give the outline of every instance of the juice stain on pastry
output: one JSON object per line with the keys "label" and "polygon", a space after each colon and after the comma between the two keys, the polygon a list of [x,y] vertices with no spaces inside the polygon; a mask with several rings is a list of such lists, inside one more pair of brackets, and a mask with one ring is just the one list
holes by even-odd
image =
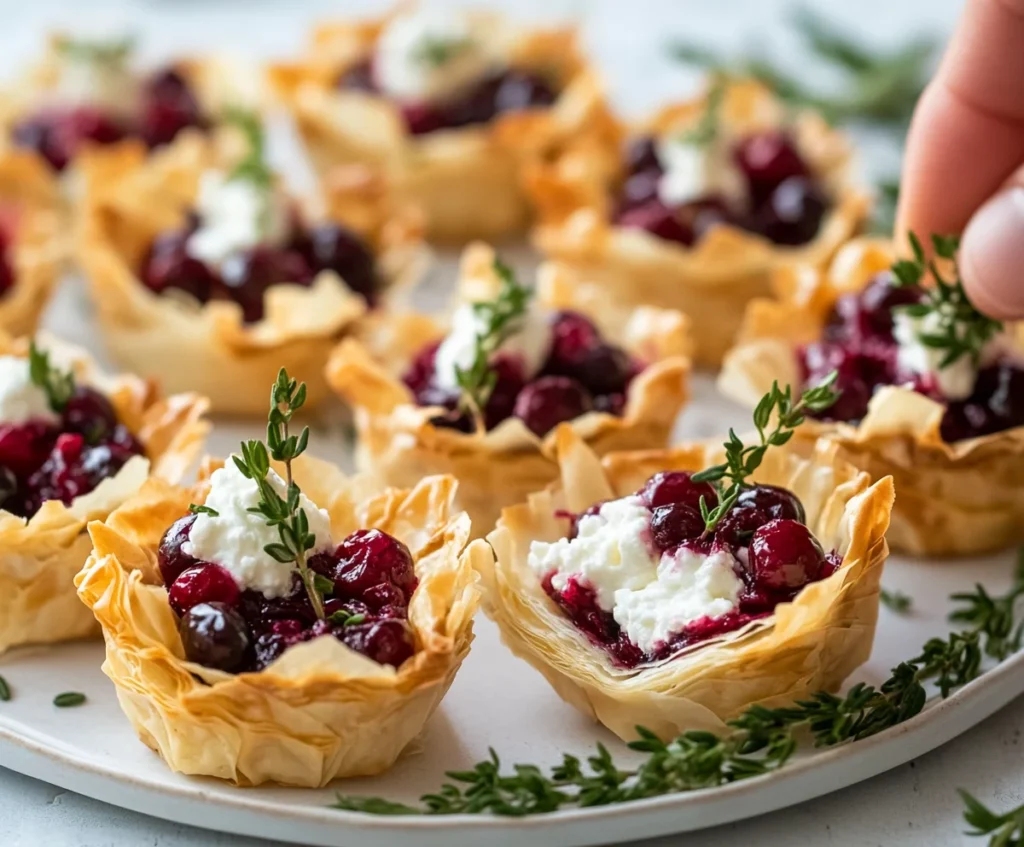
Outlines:
{"label": "juice stain on pastry", "polygon": [[140,138],[151,148],[169,143],[186,127],[206,128],[209,124],[186,78],[173,66],[142,74],[132,67],[133,45],[131,39],[97,41],[64,36],[55,41],[55,83],[45,96],[44,106],[16,121],[12,131],[12,142],[17,146],[35,150],[57,171],[63,171],[85,144],[109,145],[130,137]]}
{"label": "juice stain on pastry", "polygon": [[56,500],[68,506],[78,497],[93,491],[103,480],[113,477],[132,457],[145,455],[143,447],[125,425],[121,423],[111,402],[97,389],[76,384],[71,373],[64,373],[50,364],[48,355],[33,346],[29,358],[0,356],[0,501],[4,510],[25,518],[32,517],[47,501]]}
{"label": "juice stain on pastry", "polygon": [[504,39],[499,41],[470,15],[453,10],[423,8],[395,16],[380,35],[374,53],[344,72],[338,82],[339,88],[364,91],[392,99],[399,104],[409,132],[415,135],[441,130],[487,123],[502,113],[550,106],[559,94],[552,84],[538,74],[512,67],[504,49]]}

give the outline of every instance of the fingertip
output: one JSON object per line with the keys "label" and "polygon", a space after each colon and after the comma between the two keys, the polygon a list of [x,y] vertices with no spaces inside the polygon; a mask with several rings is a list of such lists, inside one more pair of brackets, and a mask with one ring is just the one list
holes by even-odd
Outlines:
{"label": "fingertip", "polygon": [[1013,186],[996,195],[979,209],[971,219],[963,234],[959,258],[960,268],[966,292],[972,303],[981,311],[997,319],[1024,319],[1024,187]]}

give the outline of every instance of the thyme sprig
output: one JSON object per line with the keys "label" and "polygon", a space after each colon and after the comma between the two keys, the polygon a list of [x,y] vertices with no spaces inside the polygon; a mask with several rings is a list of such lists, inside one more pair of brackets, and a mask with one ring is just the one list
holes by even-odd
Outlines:
{"label": "thyme sprig", "polygon": [[882,604],[897,614],[903,615],[908,613],[912,607],[912,598],[908,595],[899,590],[889,591],[883,587],[880,591],[880,600]]}
{"label": "thyme sprig", "polygon": [[[805,737],[818,746],[833,746],[870,737],[918,715],[928,701],[927,682],[935,682],[942,698],[981,675],[983,654],[1000,661],[1019,649],[1021,624],[1016,621],[1016,602],[1024,592],[1024,569],[1019,567],[1014,585],[1007,594],[993,598],[981,587],[952,597],[959,606],[950,619],[967,624],[964,629],[928,641],[918,656],[895,667],[887,680],[877,687],[859,683],[842,696],[821,691],[788,707],[771,709],[755,705],[733,721],[724,734],[690,731],[666,743],[648,730],[637,726],[638,738],[627,746],[647,756],[637,767],[619,767],[606,747],[598,743],[595,753],[584,761],[566,754],[560,764],[548,769],[520,763],[504,773],[496,752],[469,770],[448,772],[448,781],[435,793],[423,796],[418,807],[378,798],[338,795],[333,807],[379,815],[486,813],[509,816],[523,816],[554,811],[561,808],[607,805],[667,794],[722,785],[775,771],[785,765]],[[980,816],[970,821],[980,829],[990,821]],[[999,818],[1001,826],[1017,812]]]}
{"label": "thyme sprig", "polygon": [[[248,511],[264,516],[267,525],[278,529],[280,541],[263,547],[266,553],[282,564],[293,563],[309,597],[313,609],[319,620],[324,618],[323,596],[315,578],[316,574],[308,568],[306,554],[315,544],[315,535],[310,533],[307,515],[300,505],[301,491],[293,479],[292,461],[304,452],[308,444],[309,430],[306,426],[297,437],[289,431],[293,415],[305,404],[307,386],[291,378],[283,367],[272,388],[266,443],[256,440],[243,441],[240,447],[241,455],[231,456],[238,470],[257,485],[260,496],[259,503]],[[284,464],[286,493],[283,498],[268,479],[271,458]]]}
{"label": "thyme sprig", "polygon": [[969,356],[974,365],[978,366],[985,345],[1003,330],[1003,324],[979,312],[967,297],[956,261],[959,239],[955,236],[932,236],[932,245],[935,255],[952,264],[953,275],[947,279],[936,262],[927,258],[920,240],[913,232],[908,235],[914,257],[895,262],[891,270],[901,286],[919,286],[929,274],[934,284],[924,287],[924,299],[920,303],[898,307],[901,312],[918,319],[931,316],[935,324],[934,330],[916,334],[922,345],[945,352],[938,367],[946,368],[964,356]]}
{"label": "thyme sprig", "polygon": [[475,341],[472,364],[467,368],[456,367],[456,382],[460,390],[460,407],[473,418],[477,431],[484,430],[484,412],[497,380],[497,375],[491,364],[490,358],[515,329],[517,321],[525,315],[534,291],[528,287],[520,284],[513,270],[500,259],[495,258],[493,268],[500,280],[501,286],[494,300],[474,303],[472,309],[480,325]]}
{"label": "thyme sprig", "polygon": [[62,412],[75,391],[75,379],[72,371],[63,371],[51,364],[48,351],[40,350],[32,340],[29,350],[29,374],[31,382],[45,392],[51,409],[55,412]]}
{"label": "thyme sprig", "polygon": [[124,62],[135,49],[135,37],[129,36],[105,40],[97,39],[76,38],[66,34],[56,36],[53,42],[55,50],[62,56],[74,60],[86,62],[94,62],[115,65]]}
{"label": "thyme sprig", "polygon": [[[725,446],[726,462],[710,467],[693,475],[694,482],[711,482],[716,489],[718,504],[711,509],[705,498],[701,497],[700,506],[706,533],[711,533],[734,505],[746,484],[746,480],[760,465],[769,447],[785,445],[792,437],[796,428],[803,424],[807,412],[826,409],[833,405],[840,395],[833,386],[838,376],[837,372],[832,372],[818,385],[804,392],[799,400],[794,401],[791,386],[782,390],[776,381],[756,406],[752,417],[760,443],[747,447],[731,428]],[[774,429],[768,430],[774,415]]]}
{"label": "thyme sprig", "polygon": [[716,76],[708,90],[703,110],[696,124],[680,137],[680,141],[685,144],[701,147],[705,147],[714,141],[718,132],[726,87],[726,81],[724,77]]}
{"label": "thyme sprig", "polygon": [[259,114],[250,110],[235,106],[227,109],[224,114],[224,121],[238,128],[245,140],[246,150],[245,154],[235,165],[229,174],[229,179],[247,181],[252,183],[263,190],[269,190],[273,181],[273,172],[267,163],[266,154],[266,135]]}
{"label": "thyme sprig", "polygon": [[1019,847],[1024,844],[1024,804],[1001,815],[992,811],[965,790],[958,789],[965,806],[963,815],[965,822],[973,828],[967,835],[972,836],[990,835],[989,847]]}
{"label": "thyme sprig", "polygon": [[437,68],[446,64],[456,56],[470,49],[474,43],[472,39],[468,37],[460,38],[429,38],[423,39],[413,52],[414,61],[432,68]]}

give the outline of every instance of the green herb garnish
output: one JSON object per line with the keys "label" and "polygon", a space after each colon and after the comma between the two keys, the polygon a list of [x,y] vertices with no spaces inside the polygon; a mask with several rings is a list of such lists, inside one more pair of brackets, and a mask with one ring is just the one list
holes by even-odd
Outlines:
{"label": "green herb garnish", "polygon": [[461,392],[460,407],[473,417],[477,430],[484,431],[484,411],[497,380],[497,375],[491,365],[490,358],[515,329],[516,321],[526,313],[533,290],[519,283],[512,269],[496,257],[493,267],[502,284],[495,299],[472,304],[472,309],[482,325],[481,329],[476,336],[473,361],[469,368],[456,367],[456,382]]}
{"label": "green herb garnish", "polygon": [[204,514],[213,517],[219,517],[219,513],[214,509],[204,505],[194,504],[189,504],[189,512],[192,514]]}
{"label": "green herb garnish", "polygon": [[115,65],[124,62],[135,49],[135,37],[129,36],[106,40],[95,40],[72,37],[68,35],[59,35],[53,41],[55,49],[61,56],[77,61],[92,62]]}
{"label": "green herb garnish", "polygon": [[974,828],[967,835],[974,836],[990,835],[989,847],[1019,847],[1024,844],[1024,804],[1001,815],[993,812],[964,789],[957,790],[965,805],[963,816],[966,823]]}
{"label": "green herb garnish", "polygon": [[412,53],[412,58],[418,63],[434,68],[440,67],[447,63],[456,56],[470,49],[474,43],[472,39],[467,37],[458,39],[444,38],[424,38]]}
{"label": "green herb garnish", "polygon": [[225,122],[236,126],[245,138],[246,144],[246,154],[235,166],[229,175],[229,179],[247,181],[268,190],[273,182],[273,173],[266,161],[266,141],[264,128],[259,113],[238,107],[233,107],[226,110],[224,114]]}
{"label": "green herb garnish", "polygon": [[11,700],[12,698],[11,690],[7,682],[4,677],[0,676],[0,701],[6,702]]}
{"label": "green herb garnish", "polygon": [[[713,484],[718,496],[718,505],[709,509],[705,498],[701,498],[700,506],[706,533],[711,533],[734,505],[746,484],[746,480],[760,465],[769,447],[784,445],[791,439],[796,428],[803,424],[807,412],[827,409],[835,403],[840,393],[832,387],[839,374],[833,371],[819,385],[804,392],[798,401],[793,400],[791,386],[780,389],[777,382],[773,383],[771,391],[763,397],[754,410],[753,421],[758,433],[759,444],[747,447],[731,428],[725,445],[726,461],[694,474],[692,479],[697,482],[709,482]],[[774,429],[767,431],[774,415]]]}
{"label": "green herb garnish", "polygon": [[328,617],[328,621],[332,624],[346,626],[361,624],[367,619],[364,613],[352,614],[344,610],[337,610]]}
{"label": "green herb garnish", "polygon": [[[423,796],[418,807],[377,798],[339,795],[333,807],[379,815],[485,813],[518,817],[549,812],[562,808],[605,805],[726,784],[777,770],[786,764],[802,738],[810,737],[816,746],[832,746],[869,737],[918,715],[929,698],[924,683],[934,680],[942,697],[981,675],[983,654],[1001,661],[1020,647],[1020,625],[1015,622],[1015,603],[1024,592],[1024,571],[1018,569],[1017,579],[1008,594],[992,598],[979,585],[973,593],[957,594],[952,599],[962,605],[950,618],[968,624],[967,628],[927,642],[920,655],[897,666],[879,687],[857,683],[842,697],[823,691],[785,708],[751,707],[720,735],[709,732],[687,732],[665,743],[648,730],[637,727],[638,739],[627,746],[647,756],[637,768],[617,767],[610,752],[601,743],[585,763],[570,754],[552,768],[520,764],[505,774],[495,753],[469,770],[448,772],[448,780],[436,793]],[[983,831],[998,818],[1000,826],[1007,825],[1019,812],[1004,816],[973,815],[968,821]]]}
{"label": "green herb garnish", "polygon": [[681,136],[680,141],[685,144],[704,147],[712,143],[717,135],[726,88],[726,80],[720,76],[715,78],[707,93],[703,110],[699,120],[691,129]]}
{"label": "green herb garnish", "polygon": [[86,695],[80,692],[72,692],[70,691],[61,693],[55,696],[53,700],[53,705],[60,708],[75,707],[84,704],[87,700]]}
{"label": "green herb garnish", "polygon": [[30,342],[29,359],[29,373],[31,382],[45,392],[52,411],[59,413],[64,409],[75,390],[74,374],[70,371],[63,371],[50,364],[49,353],[38,348],[34,340]]}
{"label": "green herb garnish", "polygon": [[890,591],[881,587],[880,594],[880,599],[883,605],[898,614],[905,614],[909,612],[912,606],[912,600],[910,596],[900,591]]}
{"label": "green herb garnish", "polygon": [[929,272],[935,284],[924,287],[924,297],[921,303],[896,307],[905,314],[918,319],[931,317],[935,324],[933,331],[916,334],[920,342],[927,347],[945,352],[938,366],[945,369],[964,356],[968,356],[977,368],[986,344],[1003,330],[1003,324],[979,312],[967,297],[956,263],[959,240],[956,236],[932,236],[933,249],[937,256],[953,263],[952,279],[946,279],[934,261],[928,260],[918,237],[911,232],[908,237],[913,251],[913,258],[895,262],[892,270],[898,284],[904,286],[920,286]]}
{"label": "green herb garnish", "polygon": [[[324,619],[323,599],[314,579],[317,575],[307,567],[306,554],[315,544],[315,535],[309,532],[308,518],[300,506],[301,491],[292,476],[292,461],[304,452],[308,444],[309,429],[305,426],[299,436],[291,434],[289,428],[292,417],[304,404],[306,397],[306,385],[290,378],[286,370],[282,367],[272,389],[266,444],[256,440],[245,441],[240,444],[241,456],[232,456],[235,465],[244,476],[256,483],[260,496],[259,504],[248,511],[264,516],[267,525],[278,529],[280,541],[265,546],[264,551],[281,564],[294,563],[317,618]],[[267,478],[271,458],[284,464],[286,473],[286,496],[282,497]]]}

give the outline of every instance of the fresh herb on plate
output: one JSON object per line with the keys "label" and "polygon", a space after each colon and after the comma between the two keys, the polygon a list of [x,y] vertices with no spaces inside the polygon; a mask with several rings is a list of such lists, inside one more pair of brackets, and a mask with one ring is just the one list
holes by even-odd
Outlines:
{"label": "fresh herb on plate", "polygon": [[[833,371],[818,385],[804,392],[798,401],[793,400],[791,386],[781,389],[775,381],[771,390],[758,403],[752,416],[759,438],[759,444],[747,447],[731,428],[725,446],[726,462],[708,468],[693,475],[694,482],[709,482],[713,484],[718,496],[718,505],[710,509],[702,496],[700,503],[701,513],[705,523],[705,533],[711,533],[734,505],[746,484],[746,480],[760,465],[769,447],[784,445],[791,439],[796,428],[804,422],[806,412],[826,409],[834,405],[840,393],[832,387],[839,374]],[[774,430],[766,431],[774,415]]]}
{"label": "fresh herb on plate", "polygon": [[921,303],[896,307],[902,312],[916,319],[932,318],[936,326],[934,331],[918,334],[920,342],[930,348],[945,352],[939,367],[946,368],[964,356],[969,356],[976,367],[979,363],[982,353],[987,343],[1003,330],[1003,323],[980,313],[968,299],[956,262],[959,240],[956,236],[931,236],[934,254],[952,265],[952,277],[947,279],[935,261],[927,259],[921,242],[913,232],[908,235],[914,258],[897,261],[892,269],[898,284],[905,286],[919,286],[929,272],[935,284],[924,287],[924,298]]}
{"label": "fresh herb on plate", "polygon": [[74,393],[75,387],[74,373],[70,371],[62,371],[50,363],[49,353],[37,347],[32,340],[29,351],[29,372],[31,382],[45,392],[50,406],[53,411],[59,413],[63,410]]}
{"label": "fresh herb on plate", "polygon": [[[1024,593],[1024,567],[1019,566],[1013,586],[1005,595],[992,597],[980,586],[950,598],[960,606],[950,618],[968,627],[927,642],[918,656],[895,667],[879,687],[858,683],[841,696],[821,691],[790,706],[776,709],[754,706],[729,723],[729,731],[722,734],[691,730],[665,743],[648,730],[637,726],[638,739],[627,746],[647,756],[637,768],[619,768],[603,744],[584,763],[576,756],[564,755],[562,763],[547,770],[535,765],[518,764],[503,775],[496,753],[469,770],[448,772],[448,781],[436,793],[423,796],[418,807],[378,798],[338,795],[334,808],[380,815],[483,813],[520,817],[564,808],[606,805],[726,784],[775,771],[785,765],[803,738],[810,737],[818,747],[863,740],[920,714],[928,699],[925,682],[935,682],[942,698],[981,675],[984,654],[1001,661],[1020,648],[1022,625],[1016,620],[1015,604]],[[982,831],[997,818],[1000,826],[1016,821],[1015,812],[1003,817],[979,814],[968,820]]]}
{"label": "fresh herb on plate", "polygon": [[484,431],[484,410],[497,381],[497,375],[491,365],[490,358],[515,329],[516,322],[526,313],[533,291],[519,283],[513,270],[499,259],[495,259],[493,267],[502,284],[494,300],[475,303],[471,306],[482,327],[476,336],[473,361],[469,368],[456,368],[456,381],[461,392],[460,407],[473,417],[477,431]]}
{"label": "fresh herb on plate", "polygon": [[910,596],[898,590],[890,591],[883,587],[880,591],[880,599],[882,604],[897,614],[903,615],[908,613],[912,606],[912,600]]}
{"label": "fresh herb on plate", "polygon": [[11,690],[5,678],[0,675],[0,701],[6,702],[11,700],[12,698]]}
{"label": "fresh herb on plate", "polygon": [[87,700],[86,695],[80,692],[69,691],[61,693],[55,696],[53,700],[53,705],[60,708],[75,707],[84,704]]}
{"label": "fresh herb on plate", "polygon": [[1020,847],[1024,842],[1024,804],[1001,815],[992,811],[965,790],[958,789],[965,806],[963,815],[965,822],[974,828],[966,835],[973,836],[990,835],[989,847]]}

